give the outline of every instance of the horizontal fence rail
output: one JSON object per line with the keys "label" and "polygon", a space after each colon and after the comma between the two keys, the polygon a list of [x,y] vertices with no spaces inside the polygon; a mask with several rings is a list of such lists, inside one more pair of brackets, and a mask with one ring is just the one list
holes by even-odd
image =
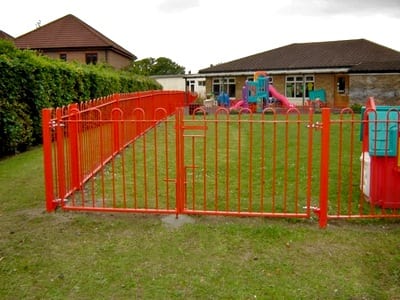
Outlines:
{"label": "horizontal fence rail", "polygon": [[193,214],[303,218],[318,217],[320,227],[325,227],[330,219],[400,218],[400,163],[398,147],[399,115],[398,110],[390,109],[384,117],[371,100],[360,116],[348,108],[337,112],[325,107],[320,114],[310,109],[302,110],[294,108],[281,112],[269,108],[258,114],[245,109],[238,112],[216,107],[210,110],[206,107],[190,109],[186,106],[194,100],[194,95],[178,92],[150,92],[114,96],[78,105],[43,111],[43,128],[47,210],[51,211],[59,206],[67,210],[110,211],[180,214]]}

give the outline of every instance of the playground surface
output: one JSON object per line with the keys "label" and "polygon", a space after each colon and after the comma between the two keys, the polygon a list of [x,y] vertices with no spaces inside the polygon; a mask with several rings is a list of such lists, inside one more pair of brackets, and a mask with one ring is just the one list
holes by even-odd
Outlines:
{"label": "playground surface", "polygon": [[330,221],[325,231],[319,229],[315,218],[300,220],[198,216],[189,218],[194,221],[172,229],[165,224],[163,215],[84,213],[58,211],[48,214],[43,207],[44,184],[42,176],[31,175],[43,173],[42,148],[35,149],[0,161],[0,277],[7,280],[0,280],[0,299],[85,299],[104,298],[181,299],[256,299],[271,298],[306,299],[396,299],[400,293],[399,270],[400,225],[399,220],[374,220]]}

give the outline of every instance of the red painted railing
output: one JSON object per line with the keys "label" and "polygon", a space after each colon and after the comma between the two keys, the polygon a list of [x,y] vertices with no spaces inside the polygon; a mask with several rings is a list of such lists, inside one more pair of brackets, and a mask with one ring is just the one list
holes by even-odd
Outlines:
{"label": "red painted railing", "polygon": [[65,200],[74,192],[82,189],[85,182],[105,167],[108,162],[128,145],[159,123],[175,113],[177,107],[181,107],[193,102],[197,95],[178,91],[149,91],[126,94],[118,94],[77,104],[72,104],[67,107],[52,109],[44,109],[42,115],[44,162],[46,193],[46,206],[48,211],[54,210],[58,205],[63,205]]}
{"label": "red painted railing", "polygon": [[[382,183],[373,181],[368,182],[365,138],[360,142],[360,137],[367,134],[367,126],[376,126],[380,121],[389,126],[389,121],[368,120],[348,109],[333,114],[331,109],[323,108],[321,114],[315,114],[313,110],[300,111],[294,108],[282,113],[267,108],[263,113],[252,113],[248,110],[243,110],[237,115],[224,108],[202,107],[189,114],[185,104],[193,100],[192,96],[181,92],[151,92],[126,95],[118,95],[64,108],[43,110],[44,157],[45,167],[47,210],[52,211],[58,206],[68,210],[109,211],[182,214],[193,214],[306,218],[317,215],[320,227],[324,228],[330,219],[379,218],[399,218],[400,195],[395,196],[395,207],[388,208],[367,197],[363,191],[365,185],[375,186]],[[375,113],[375,108],[368,106],[367,112]],[[386,176],[379,168],[379,175]],[[373,166],[371,174],[376,172]]]}

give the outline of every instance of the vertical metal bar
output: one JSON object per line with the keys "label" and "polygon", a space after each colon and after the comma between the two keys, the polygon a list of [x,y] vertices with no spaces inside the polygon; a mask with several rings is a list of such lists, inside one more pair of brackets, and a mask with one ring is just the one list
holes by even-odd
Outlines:
{"label": "vertical metal bar", "polygon": [[[203,181],[203,205],[206,204],[207,194],[207,150],[207,139],[208,138],[204,137],[203,142],[203,159],[202,163]],[[206,121],[206,115],[203,115],[203,125],[206,129],[207,124]],[[206,135],[205,131],[204,134],[205,135]]]}
{"label": "vertical metal bar", "polygon": [[238,176],[237,184],[238,190],[237,211],[240,212],[241,212],[241,183],[242,157],[241,150],[242,152],[242,147],[241,143],[242,137],[242,131],[241,133],[242,128],[241,117],[241,113],[239,113],[238,124],[238,162],[237,164],[238,168],[238,172],[237,176]]}
{"label": "vertical metal bar", "polygon": [[297,128],[296,141],[297,139],[296,148],[296,159],[295,166],[296,164],[295,173],[295,214],[299,213],[299,191],[300,171],[300,159],[301,139],[300,126],[301,122],[300,119],[300,115],[298,112],[297,117],[297,123],[296,121]]}
{"label": "vertical metal bar", "polygon": [[42,124],[43,146],[43,154],[44,172],[45,188],[46,206],[46,210],[49,212],[53,211],[56,207],[54,200],[53,172],[52,159],[51,131],[51,117],[52,109],[42,109]]}
{"label": "vertical metal bar", "polygon": [[80,175],[79,171],[80,169],[79,148],[78,129],[78,125],[79,113],[77,104],[73,104],[69,106],[68,113],[69,116],[68,129],[70,145],[70,153],[71,173],[72,185],[73,189],[78,189],[80,185]]}
{"label": "vertical metal bar", "polygon": [[308,217],[309,217],[311,212],[310,209],[311,204],[312,184],[312,165],[314,156],[313,151],[313,139],[314,129],[312,125],[313,123],[313,111],[311,108],[309,111],[309,120],[308,141],[308,153],[307,158],[308,156],[307,171],[307,202],[306,207],[307,205],[306,212]]}
{"label": "vertical metal bar", "polygon": [[64,127],[61,126],[62,110],[61,108],[56,108],[56,129],[55,127],[56,136],[57,162],[58,194],[61,199],[65,198],[66,192],[65,168],[64,142]]}
{"label": "vertical metal bar", "polygon": [[184,156],[183,123],[183,108],[178,108],[176,111],[175,127],[176,133],[176,217],[183,212],[184,208],[185,194],[185,179]]}
{"label": "vertical metal bar", "polygon": [[285,126],[285,138],[284,161],[284,170],[283,199],[283,212],[286,213],[287,211],[287,202],[288,194],[287,196],[288,190],[288,183],[289,153],[289,129],[290,123],[289,116],[290,112],[289,111],[286,113]]}
{"label": "vertical metal bar", "polygon": [[121,146],[120,139],[120,123],[121,117],[120,112],[122,112],[118,109],[114,109],[112,110],[113,130],[113,155],[116,155],[120,150],[120,144]]}
{"label": "vertical metal bar", "polygon": [[215,129],[215,139],[214,143],[215,147],[214,154],[214,205],[216,211],[217,209],[219,187],[218,182],[218,171],[219,167],[218,162],[218,146],[219,136],[218,132],[219,128],[219,122],[218,120],[220,115],[218,111],[216,111],[215,116],[215,121],[214,125]]}
{"label": "vertical metal bar", "polygon": [[320,228],[324,228],[327,226],[328,214],[328,194],[329,172],[330,143],[330,108],[322,108],[322,119],[321,142],[321,154],[320,177],[320,193],[319,204],[320,208],[319,215],[319,224]]}
{"label": "vertical metal bar", "polygon": [[342,193],[342,187],[343,189],[342,181],[343,169],[342,171],[343,161],[342,163],[343,155],[343,132],[344,134],[343,125],[344,121],[343,118],[343,114],[341,114],[339,130],[339,139],[338,160],[338,164],[337,162],[338,168],[337,172],[338,176],[337,185],[337,190],[336,203],[337,209],[336,214],[339,216],[341,213]]}
{"label": "vertical metal bar", "polygon": [[275,212],[276,204],[276,189],[277,175],[276,173],[277,167],[277,123],[276,114],[274,112],[273,125],[273,143],[272,148],[273,146],[272,153],[272,161],[273,159],[272,166],[272,172],[271,177],[272,175],[272,187],[271,191],[272,195],[272,210],[273,214]]}
{"label": "vertical metal bar", "polygon": [[253,209],[253,175],[253,155],[254,157],[253,150],[253,113],[250,114],[249,127],[249,141],[250,145],[249,146],[249,158],[248,156],[249,162],[249,171],[250,169],[249,176],[249,193],[248,197],[249,197],[248,211],[251,212]]}
{"label": "vertical metal bar", "polygon": [[[225,186],[225,198],[226,196],[225,203],[226,201],[225,206],[226,211],[229,211],[230,207],[230,191],[231,187],[229,183],[230,177],[230,167],[231,163],[230,152],[230,128],[232,123],[230,121],[229,123],[229,118],[230,114],[226,113],[225,128],[226,138],[225,136],[226,144],[226,165]],[[218,168],[215,168],[216,172],[217,174],[218,172]],[[218,177],[217,175],[216,173],[216,177]]]}
{"label": "vertical metal bar", "polygon": [[260,190],[260,212],[264,212],[264,200],[265,180],[265,112],[262,112],[261,127],[261,179]]}

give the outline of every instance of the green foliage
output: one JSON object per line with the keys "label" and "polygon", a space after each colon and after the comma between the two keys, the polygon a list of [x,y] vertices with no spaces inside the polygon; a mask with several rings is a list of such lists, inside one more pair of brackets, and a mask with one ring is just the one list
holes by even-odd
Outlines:
{"label": "green foliage", "polygon": [[358,103],[353,103],[350,107],[353,111],[355,113],[361,113],[361,111],[362,105]]}
{"label": "green foliage", "polygon": [[12,154],[25,149],[32,145],[41,143],[41,109],[49,107],[58,107],[67,105],[73,102],[78,102],[101,97],[116,93],[122,93],[156,89],[162,88],[155,80],[123,71],[117,71],[106,65],[84,65],[76,63],[67,63],[42,56],[33,51],[17,49],[10,41],[0,40],[0,157],[8,154]]}
{"label": "green foliage", "polygon": [[126,70],[132,73],[146,76],[155,75],[166,75],[185,74],[185,68],[172,61],[171,59],[164,57],[160,57],[156,59],[151,57],[133,62],[131,66]]}
{"label": "green foliage", "polygon": [[24,103],[20,103],[16,102],[12,103],[3,98],[0,98],[0,133],[1,131],[0,140],[0,153],[11,154],[20,151],[25,151],[31,144],[33,140],[33,129],[32,125],[33,123],[29,115],[29,111],[28,106]]}

